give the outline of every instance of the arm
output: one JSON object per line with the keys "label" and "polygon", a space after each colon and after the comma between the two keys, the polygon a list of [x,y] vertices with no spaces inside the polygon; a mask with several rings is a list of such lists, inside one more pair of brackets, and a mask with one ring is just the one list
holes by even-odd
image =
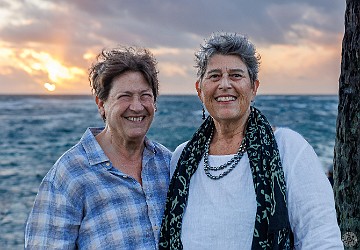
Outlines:
{"label": "arm", "polygon": [[[25,249],[75,249],[75,243],[78,236],[79,224],[80,226],[82,215],[82,211],[80,211],[73,205],[68,196],[71,192],[62,188],[62,186],[58,187],[46,177],[45,178],[40,186],[39,191],[36,197],[33,208],[27,220],[25,231]],[[64,179],[62,181],[66,182],[68,180]]]}
{"label": "arm", "polygon": [[282,144],[287,148],[282,150],[285,152],[282,158],[287,188],[287,193],[289,217],[291,226],[294,233],[295,249],[327,249],[343,249],[340,232],[337,222],[333,192],[330,184],[321,166],[319,159],[311,146],[298,134],[294,132],[287,135],[286,142]]}

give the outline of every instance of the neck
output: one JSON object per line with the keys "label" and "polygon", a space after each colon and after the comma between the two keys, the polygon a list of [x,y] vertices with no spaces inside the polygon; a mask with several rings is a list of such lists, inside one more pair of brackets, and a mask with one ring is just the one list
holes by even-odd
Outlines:
{"label": "neck", "polygon": [[119,169],[122,172],[131,176],[141,184],[142,157],[145,145],[144,144],[144,138],[141,140],[127,141],[120,138],[115,135],[105,128],[103,131],[96,136],[96,139],[106,155],[115,168]]}
{"label": "neck", "polygon": [[230,140],[237,137],[244,137],[247,124],[247,122],[249,115],[247,115],[247,116],[240,119],[241,120],[233,121],[234,120],[226,121],[218,121],[214,120],[215,130],[214,136],[218,139]]}
{"label": "neck", "polygon": [[122,137],[119,136],[108,128],[105,128],[102,132],[97,135],[96,138],[100,145],[103,149],[107,148],[117,153],[117,155],[122,156],[120,157],[132,158],[136,157],[141,156],[144,149],[144,138],[143,138],[136,140],[127,140]]}
{"label": "neck", "polygon": [[238,150],[243,139],[244,139],[247,125],[248,115],[247,116],[237,121],[227,121],[223,122],[214,120],[215,125],[213,138],[210,145],[210,154],[222,155],[231,154],[235,154]]}
{"label": "neck", "polygon": [[214,119],[215,128],[215,132],[219,134],[221,137],[230,138],[238,134],[245,134],[245,131],[249,116],[251,112],[249,108],[244,114],[243,116],[237,119],[220,120],[216,120]]}

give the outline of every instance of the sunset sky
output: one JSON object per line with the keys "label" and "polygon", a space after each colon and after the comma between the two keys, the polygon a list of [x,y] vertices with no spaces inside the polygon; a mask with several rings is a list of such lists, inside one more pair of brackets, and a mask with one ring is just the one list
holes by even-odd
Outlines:
{"label": "sunset sky", "polygon": [[87,0],[0,0],[0,94],[91,94],[86,71],[102,48],[114,46],[118,44],[143,46],[149,48],[158,60],[160,84],[160,94],[195,94],[194,83],[196,79],[196,72],[194,68],[194,53],[205,38],[215,31],[236,32],[247,35],[256,46],[262,58],[259,77],[261,83],[258,94],[337,94],[341,57],[341,46],[344,30],[345,0],[254,0],[216,0],[109,0],[103,1]]}

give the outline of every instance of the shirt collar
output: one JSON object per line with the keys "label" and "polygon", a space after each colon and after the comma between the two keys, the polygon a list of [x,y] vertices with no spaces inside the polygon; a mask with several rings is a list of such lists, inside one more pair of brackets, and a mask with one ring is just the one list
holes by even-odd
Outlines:
{"label": "shirt collar", "polygon": [[[103,162],[107,162],[110,160],[109,159],[105,154],[103,150],[97,141],[95,137],[98,134],[105,128],[103,127],[93,127],[87,129],[84,134],[80,140],[80,142],[83,146],[86,153],[88,157],[90,166],[91,165],[95,165]],[[146,136],[144,141],[145,145],[145,149],[144,150],[148,151],[147,154],[156,154],[156,148],[154,142],[149,139]]]}
{"label": "shirt collar", "polygon": [[80,140],[80,142],[83,146],[89,160],[89,164],[91,165],[95,165],[100,163],[109,161],[109,159],[105,154],[101,147],[98,143],[95,137],[98,134],[105,128],[103,127],[95,127],[93,128],[88,128]]}
{"label": "shirt collar", "polygon": [[145,149],[146,149],[153,153],[154,154],[156,154],[156,148],[154,142],[149,139],[146,136],[144,141],[145,145]]}

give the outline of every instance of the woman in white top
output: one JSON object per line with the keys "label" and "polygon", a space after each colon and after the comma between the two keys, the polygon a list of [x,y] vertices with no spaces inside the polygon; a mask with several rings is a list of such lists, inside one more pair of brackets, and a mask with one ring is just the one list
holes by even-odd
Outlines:
{"label": "woman in white top", "polygon": [[264,114],[250,105],[256,95],[259,86],[258,73],[260,57],[257,53],[253,44],[244,36],[232,33],[215,33],[205,41],[196,55],[196,65],[198,69],[198,80],[195,85],[198,95],[210,115],[204,122],[189,141],[182,144],[174,152],[171,164],[172,178],[168,194],[166,207],[162,225],[159,248],[164,249],[322,249],[343,249],[337,221],[332,190],[313,149],[299,134],[289,129],[279,128],[274,133]]}

